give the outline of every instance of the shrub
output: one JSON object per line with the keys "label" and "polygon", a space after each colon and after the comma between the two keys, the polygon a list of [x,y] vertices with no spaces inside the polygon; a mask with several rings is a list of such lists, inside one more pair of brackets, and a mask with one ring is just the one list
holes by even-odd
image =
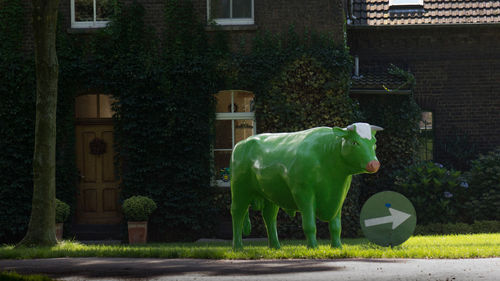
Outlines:
{"label": "shrub", "polygon": [[472,161],[471,169],[466,175],[470,189],[470,198],[467,202],[468,210],[474,220],[499,220],[500,200],[500,148],[494,150],[485,155],[481,155],[477,160]]}
{"label": "shrub", "polygon": [[413,204],[416,210],[418,224],[458,222],[459,218],[464,222],[464,203],[467,199],[466,186],[460,171],[449,170],[445,168],[440,164],[425,161],[412,165],[407,168],[397,172],[395,178],[395,190],[406,196]]}
{"label": "shrub", "polygon": [[417,225],[413,235],[431,235],[454,234],[465,234],[488,233],[496,233],[500,232],[500,221],[477,221],[472,224],[460,223],[446,223],[448,224],[432,223],[424,226],[422,225]]}
{"label": "shrub", "polygon": [[64,223],[67,219],[70,213],[70,206],[64,202],[58,199],[56,199],[55,210],[56,208],[56,223]]}
{"label": "shrub", "polygon": [[151,199],[147,197],[143,196],[132,196],[124,201],[122,207],[125,218],[129,221],[147,221],[149,217],[157,207],[156,203]]}

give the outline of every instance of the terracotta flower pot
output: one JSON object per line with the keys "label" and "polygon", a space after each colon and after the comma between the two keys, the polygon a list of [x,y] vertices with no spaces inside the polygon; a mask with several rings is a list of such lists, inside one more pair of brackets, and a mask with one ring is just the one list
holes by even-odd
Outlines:
{"label": "terracotta flower pot", "polygon": [[129,244],[135,244],[146,243],[147,241],[147,221],[141,221],[137,222],[129,221],[128,224],[128,228]]}
{"label": "terracotta flower pot", "polygon": [[63,232],[63,223],[56,223],[55,229],[56,235],[57,240],[60,241],[62,240]]}

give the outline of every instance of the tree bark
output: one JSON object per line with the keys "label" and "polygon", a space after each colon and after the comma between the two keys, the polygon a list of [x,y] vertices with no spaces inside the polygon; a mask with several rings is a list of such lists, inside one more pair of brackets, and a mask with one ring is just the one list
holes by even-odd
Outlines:
{"label": "tree bark", "polygon": [[34,187],[31,216],[27,233],[18,246],[51,246],[57,243],[55,235],[55,178],[56,126],[57,89],[58,81],[58,63],[56,51],[56,34],[57,16],[59,0],[32,0],[33,8],[33,22],[35,57],[36,73],[36,109],[35,142],[33,161]]}

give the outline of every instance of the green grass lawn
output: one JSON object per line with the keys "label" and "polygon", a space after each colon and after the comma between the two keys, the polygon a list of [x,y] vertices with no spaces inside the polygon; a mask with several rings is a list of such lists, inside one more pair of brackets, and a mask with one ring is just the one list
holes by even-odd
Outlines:
{"label": "green grass lawn", "polygon": [[215,259],[317,259],[352,258],[477,258],[500,257],[500,233],[491,234],[450,235],[442,236],[414,236],[400,246],[391,248],[381,247],[370,243],[365,239],[343,239],[343,249],[331,249],[326,240],[320,241],[320,246],[316,249],[308,249],[305,245],[305,241],[289,240],[282,241],[280,250],[267,249],[266,242],[247,242],[243,251],[232,251],[230,242],[195,243],[175,243],[157,244],[153,243],[139,246],[121,245],[84,245],[71,241],[65,241],[52,248],[34,248],[16,249],[12,246],[0,246],[0,259],[22,259],[68,257],[120,257],[143,258],[192,258]]}

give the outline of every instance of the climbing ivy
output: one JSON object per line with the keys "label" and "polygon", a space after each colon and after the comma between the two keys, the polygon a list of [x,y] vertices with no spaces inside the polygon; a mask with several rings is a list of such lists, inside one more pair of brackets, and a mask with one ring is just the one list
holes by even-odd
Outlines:
{"label": "climbing ivy", "polygon": [[[34,143],[35,105],[35,75],[33,53],[29,50],[23,50],[24,33],[19,31],[25,29],[23,1],[17,0],[0,0],[0,62],[0,76],[3,80],[0,84],[0,152],[0,203],[0,242],[18,242],[26,232],[30,216],[33,187],[32,163]],[[67,70],[71,63],[59,48],[59,61],[63,79],[60,79],[57,114],[56,185],[56,197],[71,205],[74,212],[75,204],[75,182],[74,145],[73,92],[65,90],[71,85],[72,79],[66,76]]]}
{"label": "climbing ivy", "polygon": [[[116,163],[121,179],[121,201],[134,195],[144,195],[154,199],[159,208],[150,217],[152,240],[178,240],[209,236],[217,225],[215,190],[211,185],[211,144],[213,139],[214,105],[213,94],[220,90],[245,89],[255,93],[258,132],[294,131],[316,126],[344,126],[355,121],[367,120],[388,129],[386,148],[404,142],[391,157],[391,149],[379,148],[379,154],[394,159],[394,166],[390,161],[382,162],[389,168],[402,166],[411,153],[406,151],[415,131],[408,124],[415,121],[414,104],[405,97],[390,101],[391,105],[379,111],[348,98],[352,61],[343,42],[334,42],[331,35],[311,32],[299,35],[292,28],[283,34],[259,33],[249,47],[229,51],[227,33],[216,31],[207,36],[190,0],[165,1],[163,32],[144,23],[144,9],[137,1],[115,2],[115,12],[108,27],[90,35],[69,35],[59,27],[57,43],[60,66],[57,139],[57,197],[70,205],[74,215],[77,181],[75,163],[74,101],[77,94],[94,91],[112,95],[116,99],[114,120]],[[24,234],[29,218],[32,187],[32,165],[35,98],[33,58],[31,52],[20,49],[23,45],[24,11],[20,0],[0,0],[0,95],[0,151],[0,241],[14,242]],[[357,235],[360,186],[357,179],[352,187],[343,210],[345,235]],[[289,219],[280,214],[280,227],[290,234],[301,232],[299,218]],[[219,208],[227,215],[228,201]],[[382,134],[378,134],[379,143],[385,142]],[[320,226],[319,232],[325,234],[326,228]],[[365,110],[365,119],[359,109]]]}
{"label": "climbing ivy", "polygon": [[418,125],[421,118],[421,109],[416,103],[413,96],[413,87],[415,83],[415,77],[410,73],[394,66],[390,66],[388,70],[390,74],[395,75],[405,81],[398,89],[404,87],[410,90],[410,95],[400,95],[393,93],[397,90],[392,90],[382,95],[366,95],[358,98],[362,112],[369,123],[383,127],[385,130],[377,134],[377,156],[381,163],[380,170],[375,174],[362,176],[363,180],[361,202],[363,202],[376,192],[394,189],[394,172],[407,167],[419,160],[417,156],[418,152],[420,130]]}

